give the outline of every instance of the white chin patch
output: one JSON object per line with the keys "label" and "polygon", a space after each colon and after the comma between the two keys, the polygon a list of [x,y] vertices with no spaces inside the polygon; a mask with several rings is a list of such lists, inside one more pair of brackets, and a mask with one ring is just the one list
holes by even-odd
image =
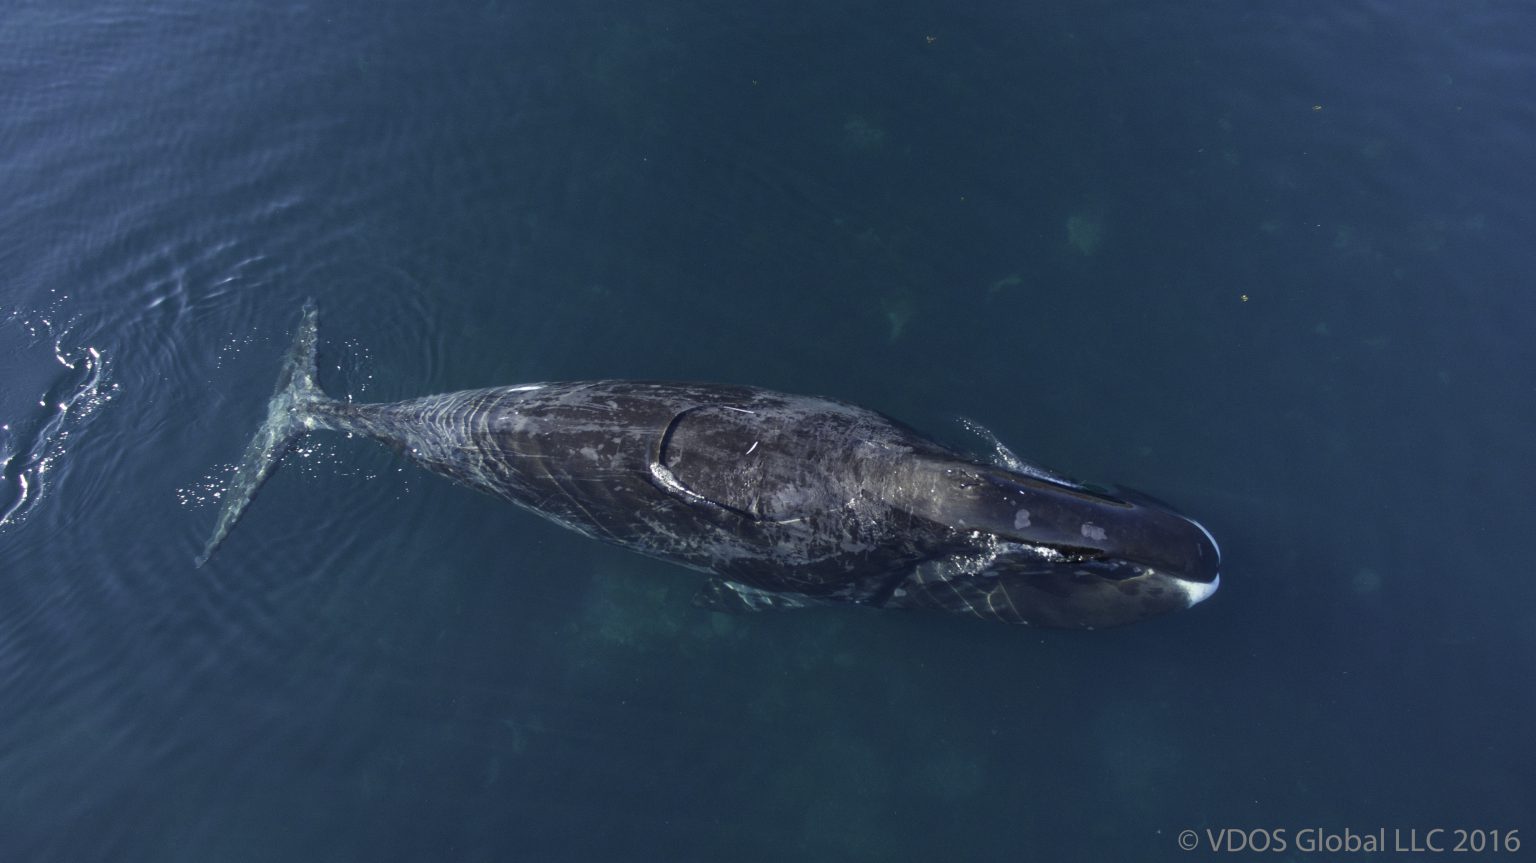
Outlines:
{"label": "white chin patch", "polygon": [[1185,595],[1187,599],[1187,607],[1193,606],[1206,599],[1216,592],[1220,583],[1219,573],[1211,582],[1205,583],[1186,581],[1176,581],[1177,586]]}

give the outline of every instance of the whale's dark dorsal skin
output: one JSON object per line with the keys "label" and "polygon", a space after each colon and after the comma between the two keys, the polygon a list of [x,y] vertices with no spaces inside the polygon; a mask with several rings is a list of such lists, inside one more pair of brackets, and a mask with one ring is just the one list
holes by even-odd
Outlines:
{"label": "whale's dark dorsal skin", "polygon": [[838,401],[733,385],[615,380],[533,384],[467,391],[387,404],[356,404],[329,399],[313,383],[315,316],[310,308],[267,418],[236,475],[205,557],[219,544],[295,435],[324,428],[369,436],[393,446],[427,470],[524,507],[585,535],[712,574],[698,595],[699,604],[722,610],[778,609],[830,603],[935,608],[1014,623],[1087,628],[1125,623],[1193,605],[1216,590],[1219,551],[1203,527],[1161,506],[1123,493],[1096,491],[1010,460],[1004,467],[959,454],[878,413]]}

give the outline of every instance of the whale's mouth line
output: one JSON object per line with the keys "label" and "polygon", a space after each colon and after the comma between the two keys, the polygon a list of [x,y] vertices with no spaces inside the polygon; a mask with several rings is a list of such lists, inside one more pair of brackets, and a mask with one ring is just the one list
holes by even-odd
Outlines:
{"label": "whale's mouth line", "polygon": [[1201,531],[1210,543],[1217,555],[1218,559],[1220,558],[1220,547],[1216,539],[1211,533],[1203,524],[1196,520],[1187,516],[1183,516],[1186,520],[1192,524]]}
{"label": "whale's mouth line", "polygon": [[1171,571],[1162,566],[1148,564],[1097,549],[1042,543],[1015,542],[1016,545],[1026,547],[1043,556],[1048,555],[1058,558],[1055,562],[1062,566],[1089,566],[1092,575],[1105,581],[1118,583],[1154,576],[1158,576],[1173,582],[1177,589],[1189,595],[1198,597],[1191,600],[1192,605],[1210,596],[1219,585],[1219,573],[1213,575],[1210,582],[1182,572]]}

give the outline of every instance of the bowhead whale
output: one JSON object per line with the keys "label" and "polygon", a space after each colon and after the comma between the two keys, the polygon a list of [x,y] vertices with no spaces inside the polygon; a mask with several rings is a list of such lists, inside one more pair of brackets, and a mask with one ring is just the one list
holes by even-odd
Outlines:
{"label": "bowhead whale", "polygon": [[458,392],[387,404],[350,403],[325,396],[316,383],[317,312],[309,303],[262,425],[236,468],[199,566],[218,548],[293,441],[309,431],[330,430],[364,435],[391,445],[425,469],[528,509],[587,536],[710,574],[695,601],[717,611],[745,611],[842,604],[890,608],[930,608],[1016,624],[1084,628],[1120,625],[1191,606],[1212,595],[1219,583],[1219,546],[1199,523],[1137,493],[1086,486],[1024,463],[997,442],[995,459],[966,456],[878,413],[836,400],[786,394],[748,386],[620,380],[528,384]]}

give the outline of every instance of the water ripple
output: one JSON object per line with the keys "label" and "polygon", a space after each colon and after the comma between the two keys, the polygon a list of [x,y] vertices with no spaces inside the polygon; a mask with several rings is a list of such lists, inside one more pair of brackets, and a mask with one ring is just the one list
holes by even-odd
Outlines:
{"label": "water ripple", "polygon": [[[3,322],[26,331],[31,336],[1,360],[9,385],[0,421],[0,531],[23,520],[49,489],[54,467],[66,453],[69,439],[82,428],[113,395],[106,357],[94,346],[72,344],[68,326],[57,327],[49,315],[27,317],[15,312]],[[51,352],[51,364],[44,352]]]}

